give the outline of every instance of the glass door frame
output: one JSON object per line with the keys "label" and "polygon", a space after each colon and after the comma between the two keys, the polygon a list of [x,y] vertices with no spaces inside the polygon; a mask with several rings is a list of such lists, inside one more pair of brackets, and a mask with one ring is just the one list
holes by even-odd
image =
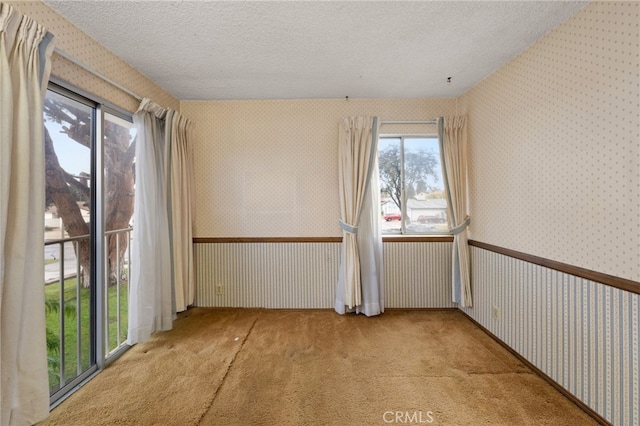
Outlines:
{"label": "glass door frame", "polygon": [[89,303],[91,315],[89,320],[90,344],[90,355],[89,368],[58,389],[50,395],[50,410],[56,406],[127,350],[129,346],[125,344],[113,352],[107,357],[107,344],[106,340],[108,321],[106,307],[107,303],[104,283],[106,278],[105,261],[107,254],[105,248],[106,236],[104,146],[105,112],[132,122],[132,114],[104,101],[52,76],[47,89],[51,91],[92,108],[92,119],[93,127],[90,140],[90,183],[91,187],[90,240],[91,261],[90,282],[90,296]]}

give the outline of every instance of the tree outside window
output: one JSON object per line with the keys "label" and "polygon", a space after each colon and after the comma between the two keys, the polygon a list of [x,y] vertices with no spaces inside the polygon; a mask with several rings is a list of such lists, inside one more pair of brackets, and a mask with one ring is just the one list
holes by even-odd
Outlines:
{"label": "tree outside window", "polygon": [[379,138],[378,157],[380,178],[381,204],[381,226],[384,234],[438,234],[447,233],[446,202],[441,171],[438,141],[436,137],[396,136],[390,137],[384,136]]}

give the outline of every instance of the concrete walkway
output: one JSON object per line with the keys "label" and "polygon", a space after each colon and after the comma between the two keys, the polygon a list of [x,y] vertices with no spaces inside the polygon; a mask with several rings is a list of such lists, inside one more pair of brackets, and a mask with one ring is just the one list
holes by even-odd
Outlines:
{"label": "concrete walkway", "polygon": [[[45,285],[60,281],[60,270],[61,266],[60,257],[60,244],[52,244],[44,247],[44,256],[45,262],[54,259],[55,261],[51,263],[45,264],[44,273],[44,279]],[[75,277],[77,273],[77,259],[72,244],[68,243],[64,245],[64,269],[63,273],[64,279]]]}

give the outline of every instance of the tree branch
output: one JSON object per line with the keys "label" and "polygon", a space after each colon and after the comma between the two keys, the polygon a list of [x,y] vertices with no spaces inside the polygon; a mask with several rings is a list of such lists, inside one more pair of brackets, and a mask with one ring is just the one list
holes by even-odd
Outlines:
{"label": "tree branch", "polygon": [[90,148],[91,138],[91,131],[90,127],[91,117],[87,112],[60,102],[49,99],[45,99],[44,112],[48,118],[62,125],[62,133],[67,135],[68,137],[86,147]]}
{"label": "tree branch", "polygon": [[82,197],[85,202],[90,202],[91,198],[91,192],[90,188],[78,181],[75,177],[64,170],[62,170],[65,178],[66,183],[73,187]]}

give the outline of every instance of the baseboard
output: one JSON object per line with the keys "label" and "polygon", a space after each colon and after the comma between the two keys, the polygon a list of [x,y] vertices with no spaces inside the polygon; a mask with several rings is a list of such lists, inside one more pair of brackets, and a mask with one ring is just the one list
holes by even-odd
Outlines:
{"label": "baseboard", "polygon": [[613,426],[613,425],[587,405],[576,397],[545,373],[504,342],[466,313],[465,311],[459,310],[464,316],[504,348],[512,354],[533,371],[576,405],[595,420],[595,421],[604,426]]}
{"label": "baseboard", "polygon": [[459,311],[459,309],[455,307],[409,307],[405,308],[401,307],[386,308],[385,306],[385,312],[390,311],[427,311],[431,312],[436,311],[451,311],[449,312]]}

